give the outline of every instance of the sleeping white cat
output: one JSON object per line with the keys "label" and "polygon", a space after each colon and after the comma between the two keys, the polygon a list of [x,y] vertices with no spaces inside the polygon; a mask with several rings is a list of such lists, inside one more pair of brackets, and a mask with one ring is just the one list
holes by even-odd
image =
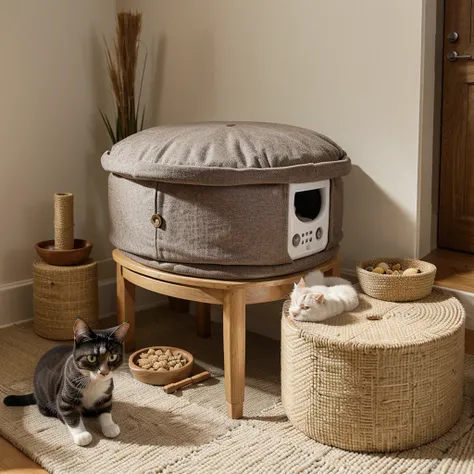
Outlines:
{"label": "sleeping white cat", "polygon": [[294,285],[294,289],[291,295],[291,301],[289,311],[290,317],[298,321],[304,321],[319,322],[347,311],[355,309],[358,305],[359,301],[357,293],[349,281],[338,277],[326,277],[319,271],[315,271],[307,275],[306,279],[311,285],[307,286],[305,279],[301,278],[299,283]]}

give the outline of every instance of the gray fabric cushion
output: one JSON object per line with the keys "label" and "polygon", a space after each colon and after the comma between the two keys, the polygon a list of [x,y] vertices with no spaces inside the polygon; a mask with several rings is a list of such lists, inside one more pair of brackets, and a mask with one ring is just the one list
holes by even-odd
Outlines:
{"label": "gray fabric cushion", "polygon": [[[288,238],[288,186],[283,184],[253,185],[234,187],[223,187],[201,186],[133,180],[111,174],[109,178],[110,240],[118,249],[160,262],[184,263],[188,265],[229,265],[226,278],[234,272],[239,277],[244,278],[238,269],[231,267],[244,266],[247,272],[256,266],[270,266],[270,277],[276,265],[280,271],[293,262],[287,250]],[[342,237],[342,211],[343,185],[341,177],[331,181],[331,195],[327,250],[337,245]],[[150,219],[156,212],[162,217],[161,228],[154,227]]]}
{"label": "gray fabric cushion", "polygon": [[105,170],[130,178],[175,183],[183,183],[213,186],[239,186],[248,184],[305,182],[336,178],[348,174],[350,170],[350,161],[345,152],[330,139],[314,131],[287,125],[251,122],[208,122],[154,127],[131,136],[116,144],[102,156],[102,164]]}
{"label": "gray fabric cushion", "polygon": [[[305,270],[322,263],[336,253],[342,236],[342,207],[343,189],[341,177],[350,171],[350,161],[343,150],[329,139],[315,132],[291,126],[265,123],[235,123],[216,122],[156,127],[134,135],[116,144],[102,158],[103,167],[111,172],[109,180],[109,199],[112,243],[137,261],[167,271],[200,277],[223,279],[251,279],[278,276]],[[323,252],[293,261],[288,252],[288,218],[289,208],[288,183],[319,181],[325,179],[331,179],[330,215],[327,246]],[[161,226],[156,228],[151,221],[154,214],[160,214]]]}

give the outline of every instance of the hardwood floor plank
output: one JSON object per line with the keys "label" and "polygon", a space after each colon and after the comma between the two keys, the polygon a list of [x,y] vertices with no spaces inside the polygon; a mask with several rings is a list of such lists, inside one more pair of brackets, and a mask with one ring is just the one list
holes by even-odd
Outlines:
{"label": "hardwood floor plank", "polygon": [[474,330],[470,330],[468,329],[464,332],[466,332],[465,343],[465,353],[470,355],[474,355]]}
{"label": "hardwood floor plank", "polygon": [[474,293],[474,255],[466,253],[442,249],[436,249],[426,256],[423,260],[433,263],[437,268],[437,272],[435,284],[444,287]]}
{"label": "hardwood floor plank", "polygon": [[[474,255],[462,252],[443,249],[436,249],[422,259],[434,264],[437,268],[437,272],[435,280],[435,285],[451,289],[472,293],[474,294]],[[466,354],[474,355],[474,330],[466,329],[465,350]]]}
{"label": "hardwood floor plank", "polygon": [[8,474],[47,474],[47,472],[6,440],[0,436],[0,472],[8,472]]}

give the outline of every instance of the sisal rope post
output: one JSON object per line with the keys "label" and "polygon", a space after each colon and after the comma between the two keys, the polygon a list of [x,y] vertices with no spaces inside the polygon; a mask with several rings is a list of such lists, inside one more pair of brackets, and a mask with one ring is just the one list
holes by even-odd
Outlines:
{"label": "sisal rope post", "polygon": [[56,193],[54,196],[54,232],[55,250],[72,250],[74,247],[74,202],[72,193]]}

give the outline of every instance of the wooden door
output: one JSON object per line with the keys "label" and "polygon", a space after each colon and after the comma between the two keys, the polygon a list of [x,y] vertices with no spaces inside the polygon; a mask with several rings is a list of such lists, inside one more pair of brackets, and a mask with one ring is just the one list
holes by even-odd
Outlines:
{"label": "wooden door", "polygon": [[445,7],[444,42],[442,134],[440,181],[440,196],[438,246],[474,253],[474,0],[446,0]]}

